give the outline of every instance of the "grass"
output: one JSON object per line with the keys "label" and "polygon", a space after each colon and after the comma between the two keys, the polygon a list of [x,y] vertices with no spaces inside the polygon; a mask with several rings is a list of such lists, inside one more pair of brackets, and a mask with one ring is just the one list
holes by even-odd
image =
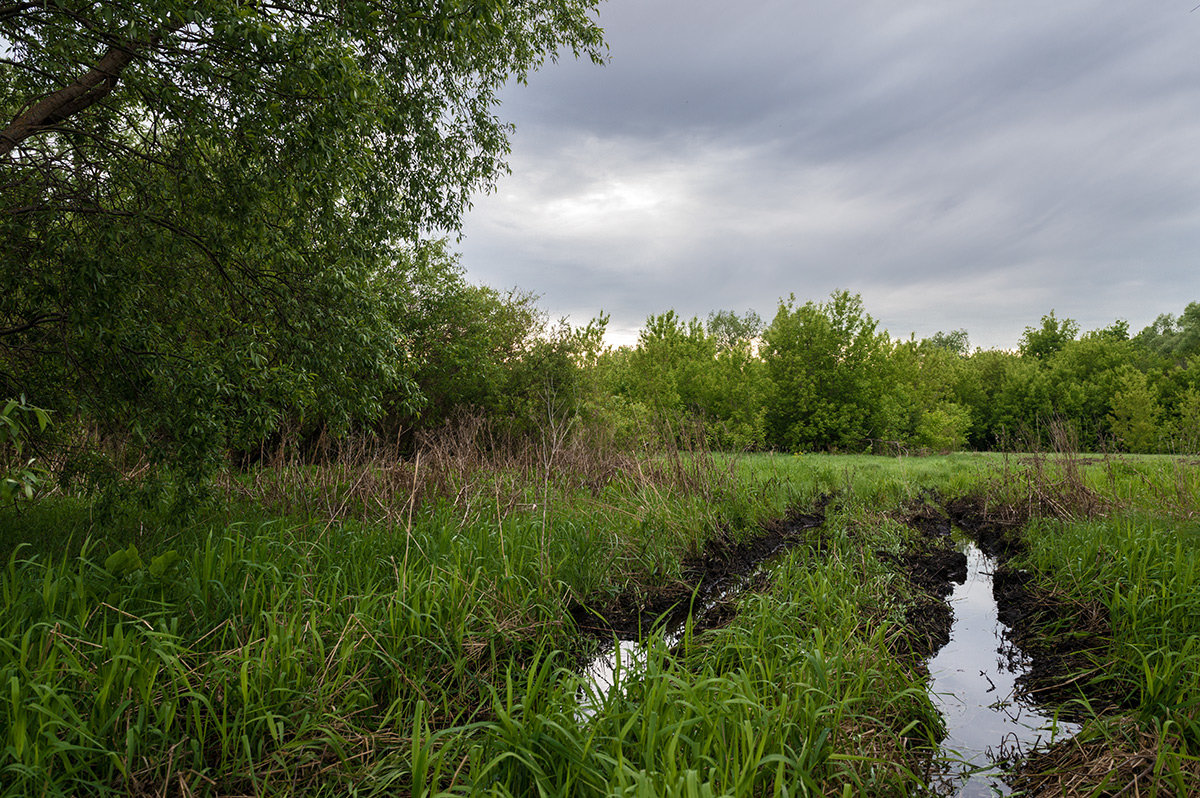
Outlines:
{"label": "grass", "polygon": [[476,779],[462,786],[463,794],[552,794],[601,795],[807,795],[837,793],[910,794],[921,789],[925,779],[913,749],[933,746],[942,727],[914,669],[893,655],[889,642],[895,608],[886,599],[892,574],[855,543],[842,520],[836,520],[820,552],[798,546],[776,566],[768,590],[745,597],[733,624],[703,635],[688,634],[672,652],[658,635],[648,640],[646,661],[587,702],[593,711],[581,714],[576,694],[589,687],[574,673],[563,669],[545,683],[540,678],[526,685],[517,704],[509,690],[494,719],[483,725],[489,737],[480,757],[487,765],[470,771]]}
{"label": "grass", "polygon": [[[1100,520],[1067,522],[1041,519],[1027,528],[1029,551],[1021,563],[1038,575],[1044,588],[1077,605],[1099,607],[1111,628],[1108,639],[1090,653],[1089,679],[1080,701],[1088,704],[1091,695],[1120,697],[1121,711],[1094,720],[1046,771],[1058,781],[1085,773],[1086,794],[1103,794],[1104,789],[1136,788],[1147,795],[1193,795],[1200,791],[1200,631],[1200,523],[1155,517],[1142,507]],[[1122,774],[1121,764],[1144,759],[1144,766]],[[1107,768],[1096,774],[1096,763],[1105,763]]]}
{"label": "grass", "polygon": [[[899,644],[909,588],[891,563],[912,541],[895,509],[991,486],[1012,503],[1051,493],[1061,467],[1043,461],[1041,480],[999,454],[906,458],[806,455],[729,458],[676,450],[645,457],[569,445],[490,451],[477,430],[427,442],[420,458],[399,460],[378,452],[353,452],[320,465],[280,462],[224,478],[222,499],[183,525],[129,501],[100,517],[86,500],[58,495],[0,516],[6,530],[0,616],[0,794],[9,795],[424,795],[904,795],[920,791],[941,724],[924,691],[923,674]],[[1137,729],[1160,729],[1177,759],[1195,754],[1196,592],[1195,527],[1181,526],[1193,474],[1164,459],[1083,467],[1086,488],[1108,509],[1142,501],[1142,516],[1108,516],[1103,531],[1057,519],[1029,527],[1031,568],[1130,621],[1114,627],[1112,676],[1138,694]],[[675,647],[650,634],[644,665],[628,669],[582,713],[578,696],[591,688],[575,668],[583,645],[568,607],[679,581],[683,561],[715,541],[745,539],[766,520],[834,496],[818,546],[797,546],[778,564],[764,588],[746,593],[731,624],[702,634],[691,629]],[[1164,496],[1172,522],[1158,519]]]}

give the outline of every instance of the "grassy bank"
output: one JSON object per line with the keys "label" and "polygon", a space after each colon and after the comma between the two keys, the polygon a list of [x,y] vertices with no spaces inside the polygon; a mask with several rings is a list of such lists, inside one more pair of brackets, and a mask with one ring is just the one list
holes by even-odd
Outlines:
{"label": "grassy bank", "polygon": [[1041,645],[1051,650],[1057,644],[1081,650],[1072,672],[1059,674],[1056,697],[1078,705],[1090,720],[1079,735],[1033,758],[1017,783],[1032,794],[1106,795],[1122,792],[1146,795],[1200,795],[1200,472],[1194,462],[1167,457],[1067,458],[1027,460],[1019,472],[1009,472],[1010,486],[1024,486],[1017,494],[1034,518],[1023,527],[1020,552],[1011,565],[1028,573],[1042,603],[1035,622]]}

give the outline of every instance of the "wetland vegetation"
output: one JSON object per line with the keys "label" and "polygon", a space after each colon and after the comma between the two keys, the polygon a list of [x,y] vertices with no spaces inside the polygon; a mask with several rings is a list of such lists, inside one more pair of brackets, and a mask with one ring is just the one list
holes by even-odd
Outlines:
{"label": "wetland vegetation", "polygon": [[[1193,794],[1199,777],[1196,673],[1200,670],[1196,470],[1175,458],[973,455],[898,457],[820,455],[727,457],[686,450],[637,459],[619,451],[556,450],[550,469],[530,451],[500,459],[476,438],[457,435],[422,450],[422,458],[251,469],[221,483],[223,501],[181,524],[131,502],[110,507],[99,522],[95,505],[63,497],[6,509],[0,673],[5,688],[3,781],[7,794],[411,794],[734,795],[918,794],[951,766],[938,751],[944,724],[930,695],[926,660],[945,640],[952,573],[925,567],[954,546],[952,526],[1000,557],[997,597],[1018,645],[1035,662],[1021,689],[1082,726],[1078,734],[1019,761],[1007,779],[1029,794]],[[756,557],[751,541],[772,533],[784,544],[773,567],[670,636],[654,620],[697,595],[699,583]],[[602,686],[588,680],[581,663],[632,621],[641,625],[639,658]]]}

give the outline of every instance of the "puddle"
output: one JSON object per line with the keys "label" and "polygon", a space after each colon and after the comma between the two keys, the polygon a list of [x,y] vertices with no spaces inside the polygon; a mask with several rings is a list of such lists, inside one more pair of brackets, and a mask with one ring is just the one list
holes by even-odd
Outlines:
{"label": "puddle", "polygon": [[647,655],[647,650],[640,642],[631,640],[617,640],[614,646],[605,648],[588,661],[581,673],[587,682],[577,695],[579,707],[578,715],[582,719],[590,718],[594,714],[596,707],[616,684],[619,675],[622,680],[643,670]]}
{"label": "puddle", "polygon": [[[697,629],[707,626],[713,615],[718,613],[744,591],[770,573],[781,556],[785,545],[778,545],[750,574],[740,573],[730,574],[701,588],[694,600],[692,612],[673,612],[661,629],[662,642],[669,648],[676,646],[684,638],[689,620],[693,621]],[[642,638],[623,636],[615,639],[615,645],[606,645],[583,666],[582,673],[587,683],[578,694],[581,716],[586,718],[593,714],[596,702],[610,690],[619,678],[623,680],[637,674],[644,668],[647,657],[647,650]]]}
{"label": "puddle", "polygon": [[941,746],[950,771],[935,786],[941,794],[972,798],[1009,795],[1011,791],[1002,779],[1003,765],[1025,755],[1034,747],[1074,735],[1079,726],[1052,718],[1016,694],[1016,680],[1028,665],[1004,635],[1006,628],[999,620],[991,582],[996,563],[971,543],[965,550],[968,559],[966,580],[955,588],[949,600],[955,616],[950,640],[928,664],[931,675],[931,692],[946,721],[947,735]]}

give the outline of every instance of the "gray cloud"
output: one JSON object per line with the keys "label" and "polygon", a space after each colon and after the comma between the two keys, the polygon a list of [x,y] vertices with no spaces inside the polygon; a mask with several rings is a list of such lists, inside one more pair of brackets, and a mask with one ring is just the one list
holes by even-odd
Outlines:
{"label": "gray cloud", "polygon": [[612,328],[633,331],[648,314],[674,308],[685,315],[752,306],[769,319],[780,296],[820,299],[839,286],[862,293],[867,309],[896,337],[966,327],[978,345],[1010,346],[1051,307],[1093,329],[1126,317],[1135,328],[1200,296],[1194,260],[1200,249],[1200,20],[1188,4],[916,2],[746,2],[735,7],[709,0],[610,0],[601,8],[613,59],[605,68],[561,61],[506,91],[501,114],[517,124],[509,176],[469,214],[461,247],[469,274],[482,282],[538,290],[547,309],[582,322],[602,309],[613,314]]}

